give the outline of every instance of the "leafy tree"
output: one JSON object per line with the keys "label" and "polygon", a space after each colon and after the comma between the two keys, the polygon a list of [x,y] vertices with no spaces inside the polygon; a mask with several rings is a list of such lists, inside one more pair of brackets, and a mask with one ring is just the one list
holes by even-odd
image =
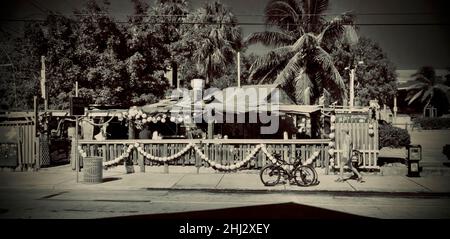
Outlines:
{"label": "leafy tree", "polygon": [[40,74],[40,55],[45,52],[46,46],[43,34],[38,23],[31,22],[24,25],[24,38],[15,38],[7,33],[3,32],[1,52],[1,63],[5,66],[0,68],[1,80],[0,88],[1,100],[1,108],[7,110],[28,109],[32,109],[33,105],[33,95],[38,94],[38,86]]}
{"label": "leafy tree", "polygon": [[266,24],[276,27],[274,31],[257,32],[250,35],[246,41],[248,44],[259,43],[276,48],[272,51],[256,60],[252,67],[252,73],[250,77],[258,79],[262,82],[269,80],[279,84],[284,87],[291,96],[299,103],[308,104],[317,100],[324,87],[334,95],[346,100],[346,92],[344,83],[338,71],[334,66],[329,47],[335,41],[345,36],[350,43],[356,40],[353,28],[349,25],[353,23],[353,16],[349,14],[343,14],[331,20],[325,19],[323,14],[329,7],[329,0],[270,0],[265,8]]}
{"label": "leafy tree", "polygon": [[361,105],[368,105],[370,100],[377,99],[381,104],[392,105],[397,89],[395,66],[388,58],[379,45],[371,39],[365,37],[361,37],[356,45],[350,46],[344,42],[339,41],[334,49],[333,47],[332,56],[336,67],[342,76],[346,85],[349,85],[349,71],[345,67],[353,66],[362,60],[363,64],[357,66],[355,84],[355,98],[360,101]]}
{"label": "leafy tree", "polygon": [[[423,111],[425,115],[425,110],[430,104],[434,103],[435,106],[439,101],[436,102],[436,98],[440,96],[440,99],[447,101],[446,96],[449,87],[443,84],[441,78],[437,76],[435,71],[433,67],[428,66],[424,66],[419,69],[413,76],[417,82],[417,83],[407,88],[408,94],[407,99],[409,104],[419,99],[422,103],[426,102]],[[447,106],[448,109],[448,103]]]}
{"label": "leafy tree", "polygon": [[204,77],[208,86],[214,79],[222,76],[224,72],[224,66],[233,63],[237,52],[241,50],[242,46],[241,39],[241,29],[237,24],[237,20],[233,13],[222,3],[216,1],[214,2],[207,2],[204,6],[189,14],[184,20],[185,21],[182,27],[182,39],[178,42],[177,47],[183,54],[185,67],[191,67],[192,63],[196,64],[196,69],[181,70],[187,75],[194,77]]}

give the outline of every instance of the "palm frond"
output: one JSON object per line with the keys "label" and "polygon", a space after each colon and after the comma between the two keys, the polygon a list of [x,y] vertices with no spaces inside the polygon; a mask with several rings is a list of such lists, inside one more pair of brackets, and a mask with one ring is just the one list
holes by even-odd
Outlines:
{"label": "palm frond", "polygon": [[416,89],[421,89],[427,86],[427,84],[420,82],[415,84],[414,84],[406,88],[405,90],[408,91],[415,89],[418,90]]}
{"label": "palm frond", "polygon": [[334,41],[340,38],[344,37],[346,41],[352,45],[357,43],[358,39],[357,35],[354,28],[353,24],[355,20],[355,16],[350,13],[345,13],[340,16],[335,17],[334,19],[326,23],[323,27],[320,34],[319,33],[318,41],[321,43],[326,40],[329,41]]}
{"label": "palm frond", "polygon": [[285,33],[279,32],[271,32],[265,31],[267,32],[257,32],[250,34],[246,40],[245,39],[245,44],[248,44],[261,43],[266,46],[271,46],[276,47],[283,46],[291,44],[295,41],[295,38]]}
{"label": "palm frond", "polygon": [[324,71],[328,73],[329,78],[341,91],[342,97],[344,100],[347,99],[347,93],[345,85],[343,80],[339,72],[335,66],[334,65],[332,57],[322,48],[317,46],[316,50],[316,54],[315,52],[314,59],[315,63],[319,64]]}
{"label": "palm frond", "polygon": [[303,5],[306,6],[305,9],[309,9],[308,14],[314,14],[319,15],[324,13],[329,7],[329,0],[306,0],[302,1],[307,4]]}
{"label": "palm frond", "polygon": [[434,90],[439,91],[443,93],[447,93],[450,89],[450,87],[446,85],[439,83],[440,84],[436,84],[433,86]]}
{"label": "palm frond", "polygon": [[434,88],[432,87],[428,88],[423,94],[421,100],[421,102],[424,102],[426,99],[431,98],[429,99],[433,98],[434,94]]}
{"label": "palm frond", "polygon": [[265,19],[266,23],[275,25],[285,30],[289,30],[290,26],[293,26],[300,23],[302,13],[302,9],[299,5],[299,1],[295,0],[270,0],[266,6],[265,11],[266,18]]}
{"label": "palm frond", "polygon": [[260,81],[269,76],[274,75],[268,73],[272,72],[277,73],[282,70],[282,69],[288,61],[294,54],[290,45],[285,47],[281,47],[269,52],[266,55],[258,57],[252,65],[251,64],[250,71],[251,73],[248,80],[252,80],[258,77],[262,77]]}
{"label": "palm frond", "polygon": [[311,81],[311,80],[306,72],[306,69],[302,69],[300,73],[296,76],[294,80],[295,88],[295,97],[298,103],[305,104],[310,104],[311,97],[314,97],[312,89],[314,87]]}
{"label": "palm frond", "polygon": [[408,102],[408,106],[409,105],[413,102],[418,98],[420,97],[423,92],[423,90],[419,90],[421,91],[416,92],[413,96],[405,98],[407,99],[405,100],[409,100]]}
{"label": "palm frond", "polygon": [[416,81],[422,82],[428,84],[432,84],[432,79],[431,79],[420,73],[417,73],[412,75]]}
{"label": "palm frond", "polygon": [[304,34],[292,45],[293,49],[293,51],[299,51],[306,48],[306,47],[310,47],[318,44],[316,39],[317,39],[315,35],[311,33],[308,33]]}
{"label": "palm frond", "polygon": [[297,74],[301,74],[304,70],[305,71],[303,59],[302,55],[298,52],[289,60],[289,61],[282,71],[279,73],[274,83],[279,85],[283,87],[284,86],[286,86],[289,81],[294,78]]}

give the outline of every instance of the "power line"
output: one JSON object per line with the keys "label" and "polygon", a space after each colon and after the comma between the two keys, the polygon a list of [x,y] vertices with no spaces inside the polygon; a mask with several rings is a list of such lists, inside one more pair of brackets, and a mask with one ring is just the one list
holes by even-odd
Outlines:
{"label": "power line", "polygon": [[49,10],[48,9],[44,9],[44,7],[42,7],[38,4],[32,0],[27,0],[28,4],[29,3],[37,9],[44,13],[44,14],[48,14],[49,12]]}
{"label": "power line", "polygon": [[[431,15],[446,15],[450,14],[446,12],[386,12],[383,13],[379,12],[373,12],[359,13],[347,12],[350,14],[357,16],[400,16],[404,15],[409,16],[413,16],[424,15],[422,16]],[[129,14],[121,13],[123,14],[114,13],[114,15],[125,15],[131,17],[143,17],[148,16],[150,17],[154,16],[159,17],[185,17],[190,14]],[[233,14],[233,16],[242,17],[264,17],[268,16],[273,17],[286,17],[292,15],[282,14],[279,15],[275,14],[271,15],[259,14]],[[340,16],[344,13],[323,13],[321,14],[300,14],[306,16]],[[96,15],[108,15],[108,13],[95,14],[83,13],[75,13],[73,14],[64,14],[67,16],[75,16]],[[62,14],[52,14],[55,15],[64,15]]]}
{"label": "power line", "polygon": [[[147,22],[137,23],[138,25],[151,24],[171,24],[200,25],[247,25],[251,26],[266,25],[272,25],[261,22],[236,22],[232,23],[226,22],[204,22],[196,21],[198,22],[175,21],[149,21]],[[450,26],[450,22],[426,22],[410,23],[400,22],[398,23],[364,23],[342,24],[343,25],[368,26]],[[45,22],[45,19],[26,19],[8,18],[0,19],[0,22]],[[112,20],[112,22],[123,24],[133,24],[127,21],[122,21]],[[299,26],[303,24],[289,24],[293,26]],[[83,23],[80,21],[73,21],[76,23]]]}

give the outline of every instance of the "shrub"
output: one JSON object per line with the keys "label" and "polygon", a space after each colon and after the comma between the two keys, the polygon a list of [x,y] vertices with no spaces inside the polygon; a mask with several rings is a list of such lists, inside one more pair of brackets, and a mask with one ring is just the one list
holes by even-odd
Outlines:
{"label": "shrub", "polygon": [[450,129],[450,118],[427,118],[419,117],[421,118],[417,118],[413,119],[413,122],[417,125],[419,125],[422,129],[426,130],[437,129]]}
{"label": "shrub", "polygon": [[408,146],[410,143],[410,136],[407,130],[392,126],[393,125],[387,124],[380,124],[379,127],[379,147],[381,148],[386,147],[395,148],[399,148]]}

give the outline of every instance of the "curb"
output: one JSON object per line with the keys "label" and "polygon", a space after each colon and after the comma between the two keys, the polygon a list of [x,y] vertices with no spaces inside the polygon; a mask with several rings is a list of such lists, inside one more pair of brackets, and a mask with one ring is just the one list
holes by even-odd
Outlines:
{"label": "curb", "polygon": [[286,189],[226,189],[200,188],[143,188],[144,190],[153,191],[175,191],[198,192],[221,193],[285,193],[293,194],[310,195],[319,195],[342,196],[352,196],[365,197],[369,196],[378,197],[401,197],[426,198],[430,197],[434,198],[439,197],[450,197],[450,192],[425,192],[421,191],[413,192],[399,192],[377,191],[349,191],[327,190],[307,190],[303,191]]}
{"label": "curb", "polygon": [[240,193],[249,194],[254,193],[258,194],[281,193],[301,195],[318,195],[341,196],[364,197],[382,197],[384,198],[389,197],[396,198],[394,197],[411,198],[450,198],[450,192],[428,192],[424,191],[406,192],[373,191],[361,191],[327,190],[303,190],[305,191],[288,189],[244,189],[230,188],[226,189],[208,188],[180,188],[136,187],[120,187],[114,186],[110,187],[104,186],[95,186],[99,184],[91,184],[95,187],[85,187],[90,185],[88,184],[83,184],[80,187],[74,186],[65,187],[60,185],[47,185],[35,186],[31,185],[27,186],[14,187],[10,186],[6,187],[0,187],[0,190],[53,190],[68,191],[72,190],[87,191],[97,190],[108,191],[157,191],[190,192],[222,193]]}

